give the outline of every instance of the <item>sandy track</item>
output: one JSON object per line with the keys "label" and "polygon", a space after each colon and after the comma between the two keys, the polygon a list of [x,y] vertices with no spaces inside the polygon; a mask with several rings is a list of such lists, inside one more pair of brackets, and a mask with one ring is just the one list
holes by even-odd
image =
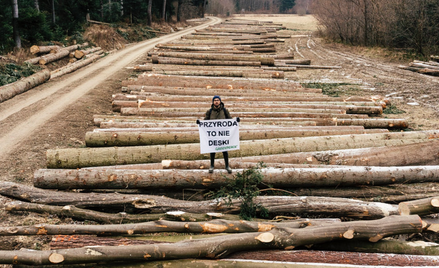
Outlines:
{"label": "sandy track", "polygon": [[[108,56],[89,66],[78,71],[64,79],[60,78],[49,82],[49,85],[43,85],[44,89],[40,91],[37,89],[32,93],[11,105],[10,103],[4,103],[0,104],[0,129],[2,129],[0,136],[0,159],[3,159],[38,128],[57,115],[88,92],[123,68],[124,68],[151,49],[157,44],[171,41],[197,29],[201,29],[213,24],[221,22],[219,18],[212,18],[208,23],[158,38],[141,42],[128,47]],[[41,109],[29,113],[18,121],[14,121],[12,117],[26,108],[36,103],[48,99],[48,103]],[[65,92],[52,99],[52,97],[55,93],[61,91]],[[6,121],[13,122],[6,126],[1,125]]]}

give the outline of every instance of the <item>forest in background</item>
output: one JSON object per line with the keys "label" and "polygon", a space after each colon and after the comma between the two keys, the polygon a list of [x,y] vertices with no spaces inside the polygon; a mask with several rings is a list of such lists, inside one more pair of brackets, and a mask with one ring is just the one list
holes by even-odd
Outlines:
{"label": "forest in background", "polygon": [[323,27],[325,36],[333,40],[352,45],[371,46],[378,46],[395,49],[396,48],[411,51],[415,54],[427,58],[432,54],[436,55],[439,54],[439,0],[314,0],[311,9],[314,15]]}
{"label": "forest in background", "polygon": [[[232,10],[220,10],[213,8],[218,4],[224,5],[221,0],[128,0],[75,0],[71,1],[63,0],[8,0],[0,3],[0,51],[6,52],[15,47],[29,46],[46,41],[54,41],[63,42],[67,36],[76,36],[77,40],[83,31],[84,23],[88,20],[110,23],[144,24],[151,27],[153,21],[160,22],[179,22],[187,19],[204,17],[205,13],[221,15],[229,15],[238,11],[254,12],[264,10],[274,13],[289,13],[294,6],[296,0],[258,0],[254,1],[242,0],[234,0]],[[213,9],[207,9],[212,3]]]}
{"label": "forest in background", "polygon": [[[439,1],[435,0],[92,0],[88,1],[82,0],[12,0],[0,2],[0,52],[9,52],[15,47],[28,47],[32,45],[50,41],[67,42],[72,39],[81,40],[86,19],[109,23],[151,26],[151,22],[177,22],[210,14],[220,16],[228,16],[234,14],[273,14],[280,13],[306,15],[313,14],[320,23],[322,36],[334,41],[350,45],[371,46],[378,46],[393,49],[402,49],[414,55],[426,57],[439,54]],[[18,9],[14,12],[14,6]]]}

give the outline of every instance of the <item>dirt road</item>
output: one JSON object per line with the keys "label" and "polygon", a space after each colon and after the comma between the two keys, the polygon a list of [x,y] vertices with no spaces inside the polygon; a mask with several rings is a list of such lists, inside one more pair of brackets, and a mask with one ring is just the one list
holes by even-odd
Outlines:
{"label": "dirt road", "polygon": [[[71,104],[77,101],[83,96],[100,84],[119,72],[125,67],[137,59],[141,57],[158,43],[165,43],[197,29],[206,27],[212,24],[218,23],[221,20],[217,18],[212,18],[208,23],[158,38],[138,43],[109,55],[88,67],[78,71],[66,78],[56,79],[8,102],[0,104],[0,159],[4,160],[15,150],[19,147],[20,143],[29,139],[38,128],[53,118],[58,116],[63,111]],[[44,102],[44,106],[39,104]]]}

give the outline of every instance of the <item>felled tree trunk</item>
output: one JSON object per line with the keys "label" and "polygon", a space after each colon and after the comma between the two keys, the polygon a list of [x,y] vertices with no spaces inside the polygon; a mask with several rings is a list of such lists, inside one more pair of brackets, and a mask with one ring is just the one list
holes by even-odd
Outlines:
{"label": "felled tree trunk", "polygon": [[158,75],[145,76],[141,76],[135,81],[123,81],[122,86],[133,85],[163,86],[174,87],[194,87],[205,88],[228,89],[234,89],[238,90],[245,89],[251,89],[257,92],[258,90],[269,91],[301,92],[314,93],[322,93],[321,89],[317,89],[305,88],[295,81],[285,80],[262,79],[240,78],[210,77],[196,77],[174,76]]}
{"label": "felled tree trunk", "polygon": [[246,56],[247,55],[224,54],[209,54],[189,53],[169,52],[158,52],[156,55],[160,57],[186,58],[188,59],[209,60],[235,61],[260,61],[264,65],[274,65],[274,58],[263,57],[250,55]]}
{"label": "felled tree trunk", "polygon": [[[432,140],[423,142],[397,146],[390,146],[328,151],[316,151],[297,153],[270,155],[264,155],[235,158],[230,159],[232,168],[238,168],[240,162],[253,162],[276,163],[326,165],[366,166],[403,166],[426,165],[439,165],[439,156],[436,154],[439,149],[439,140]],[[188,169],[199,169],[208,167],[210,160],[198,160],[192,161],[176,160],[166,161],[162,168],[172,168],[177,169],[181,168]],[[220,164],[222,160],[218,160]]]}
{"label": "felled tree trunk", "polygon": [[50,72],[48,69],[44,69],[30,76],[21,79],[13,83],[5,85],[0,87],[0,103],[11,98],[28,90],[46,82],[50,77]]}
{"label": "felled tree trunk", "polygon": [[87,58],[80,61],[78,61],[73,64],[71,64],[55,70],[51,72],[51,79],[54,78],[61,76],[68,73],[72,72],[81,68],[93,62],[102,57],[102,55],[98,54],[92,56]]}
{"label": "felled tree trunk", "polygon": [[198,60],[181,58],[161,57],[157,56],[153,56],[152,58],[152,62],[156,64],[168,64],[191,65],[204,65],[227,66],[260,66],[262,62],[258,61],[236,61],[214,60]]}
{"label": "felled tree trunk", "polygon": [[439,197],[437,196],[435,197],[427,198],[416,200],[403,202],[399,204],[398,209],[399,213],[402,215],[409,215],[414,214],[423,215],[427,215],[439,212]]}
{"label": "felled tree trunk", "polygon": [[[88,147],[113,146],[131,146],[167,144],[195,143],[199,142],[199,131],[187,131],[177,132],[174,130],[165,132],[131,131],[116,131],[114,130],[110,132],[87,132],[85,136],[85,142]],[[352,134],[375,133],[382,133],[382,130],[345,130],[347,129],[341,130],[305,130],[271,129],[267,128],[266,130],[258,129],[241,129],[239,135],[241,140],[267,139],[284,138],[318,136],[341,135]]]}
{"label": "felled tree trunk", "polygon": [[[97,225],[79,225],[75,224],[69,225],[59,225],[41,224],[34,226],[20,226],[0,227],[0,236],[33,235],[77,235],[128,236],[151,233],[166,232],[189,233],[205,233],[209,234],[216,233],[234,233],[257,232],[266,232],[276,228],[301,228],[306,227],[308,223],[304,220],[300,221],[271,222],[239,221],[217,220],[198,222],[181,222],[162,220],[131,224]],[[326,224],[333,224],[334,222]]]}
{"label": "felled tree trunk", "polygon": [[55,51],[60,49],[62,48],[56,45],[50,46],[39,46],[35,45],[30,48],[30,52],[33,54],[38,54],[38,53],[42,54],[49,53],[53,51]]}
{"label": "felled tree trunk", "polygon": [[52,54],[45,55],[41,57],[40,56],[39,63],[40,65],[44,65],[51,62],[58,60],[65,57],[69,56],[70,52],[70,51],[66,49],[62,49],[57,52]]}
{"label": "felled tree trunk", "polygon": [[[324,250],[318,250],[313,248],[307,249],[287,251],[281,250],[262,250],[246,252],[239,252],[231,255],[221,261],[228,261],[232,262],[236,260],[249,261],[254,262],[254,268],[273,266],[263,261],[278,263],[284,268],[297,268],[299,264],[305,267],[335,267],[339,268],[344,267],[391,267],[397,264],[401,266],[435,266],[439,259],[437,256],[420,256],[429,251],[437,251],[433,245],[423,247],[420,242],[418,247],[415,242],[381,241],[374,243],[363,241],[355,240],[353,241],[337,241],[315,245],[315,248],[321,247]],[[376,253],[362,252],[356,248],[365,244],[370,246],[370,252],[377,252],[385,246],[390,247],[386,250],[390,254],[382,253]],[[325,245],[331,246],[333,244],[339,245],[346,242],[345,250],[338,250],[334,247],[333,251],[324,249]],[[200,268],[210,265],[215,265],[206,263],[206,266],[197,266]],[[228,268],[226,263],[220,267]],[[174,265],[179,266],[177,260]],[[175,267],[171,265],[166,268],[172,268]],[[397,248],[399,244],[402,248]],[[325,265],[319,263],[327,263]],[[166,261],[167,263],[173,261]],[[256,265],[261,264],[261,266]],[[129,268],[135,267],[125,267]]]}
{"label": "felled tree trunk", "polygon": [[[313,137],[289,138],[270,140],[262,140],[240,141],[240,151],[230,151],[228,156],[233,157],[255,156],[297,152],[324,151],[338,149],[348,149],[400,145],[424,142],[430,139],[438,138],[439,134],[434,131],[417,131],[402,133],[398,132],[392,133],[366,134]],[[190,143],[188,144],[122,147],[100,148],[82,148],[56,149],[48,150],[46,154],[48,168],[74,168],[90,166],[102,166],[126,164],[149,163],[160,162],[167,159],[197,160],[207,158],[207,156],[199,154],[200,150],[200,145],[196,143]]]}
{"label": "felled tree trunk", "polygon": [[273,248],[292,249],[296,247],[311,244],[317,244],[335,240],[356,239],[368,240],[372,242],[376,242],[387,236],[406,233],[417,233],[422,231],[422,220],[417,216],[395,216],[373,221],[344,222],[327,226],[300,229],[278,228],[268,232],[236,234],[205,239],[188,240],[172,244],[139,245],[120,247],[102,247],[39,251],[2,251],[0,255],[0,264],[34,264],[42,265],[60,263],[64,264],[77,263],[92,263],[106,261],[136,261],[193,258],[215,258],[224,257],[236,251]]}
{"label": "felled tree trunk", "polygon": [[[75,193],[50,191],[46,191],[47,196],[36,201],[41,203],[45,200],[51,204],[69,205],[65,210],[73,210],[72,206],[76,206],[82,208],[101,208],[122,211],[126,211],[127,209],[152,213],[162,213],[174,211],[184,211],[190,213],[239,213],[240,209],[241,201],[232,199],[230,206],[225,204],[224,200],[192,201],[179,200],[161,196],[149,195],[134,195],[91,193]],[[383,203],[371,202],[365,202],[351,199],[323,197],[260,196],[255,199],[255,203],[266,207],[269,213],[277,214],[288,213],[305,213],[340,217],[362,218],[367,219],[380,218],[389,215],[398,215],[397,206]],[[15,197],[14,188],[9,187],[8,189]],[[120,215],[119,220],[124,218],[124,215]],[[28,195],[36,196],[32,192]],[[15,204],[11,204],[12,210]],[[62,210],[62,208],[58,208],[58,212]],[[2,193],[7,191],[1,189]]]}
{"label": "felled tree trunk", "polygon": [[393,239],[387,240],[382,240],[375,243],[371,243],[368,241],[355,240],[335,241],[328,243],[316,244],[312,245],[311,249],[318,250],[344,251],[367,252],[376,253],[380,253],[399,254],[404,257],[420,255],[432,255],[437,257],[439,254],[438,244],[434,243],[427,243],[424,241],[401,241]]}
{"label": "felled tree trunk", "polygon": [[[110,167],[106,169],[79,169],[75,170],[65,169],[41,169],[36,171],[34,175],[34,186],[39,188],[52,189],[132,189],[193,188],[202,189],[206,188],[217,189],[228,184],[230,179],[219,172],[210,174],[202,170],[123,170]],[[342,167],[320,168],[290,168],[278,169],[268,168],[259,170],[263,176],[262,183],[277,188],[354,186],[359,185],[386,185],[396,183],[402,183],[435,182],[439,176],[439,166],[389,167],[368,167]]]}

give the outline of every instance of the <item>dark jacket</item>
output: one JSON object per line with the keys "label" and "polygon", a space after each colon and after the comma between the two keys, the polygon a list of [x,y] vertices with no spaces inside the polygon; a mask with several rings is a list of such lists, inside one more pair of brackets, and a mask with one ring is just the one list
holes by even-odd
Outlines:
{"label": "dark jacket", "polygon": [[224,105],[221,101],[219,108],[217,109],[215,109],[213,104],[211,105],[211,109],[210,109],[206,112],[204,120],[208,120],[225,119],[230,119],[233,117],[231,117],[229,112],[225,107],[224,109]]}

